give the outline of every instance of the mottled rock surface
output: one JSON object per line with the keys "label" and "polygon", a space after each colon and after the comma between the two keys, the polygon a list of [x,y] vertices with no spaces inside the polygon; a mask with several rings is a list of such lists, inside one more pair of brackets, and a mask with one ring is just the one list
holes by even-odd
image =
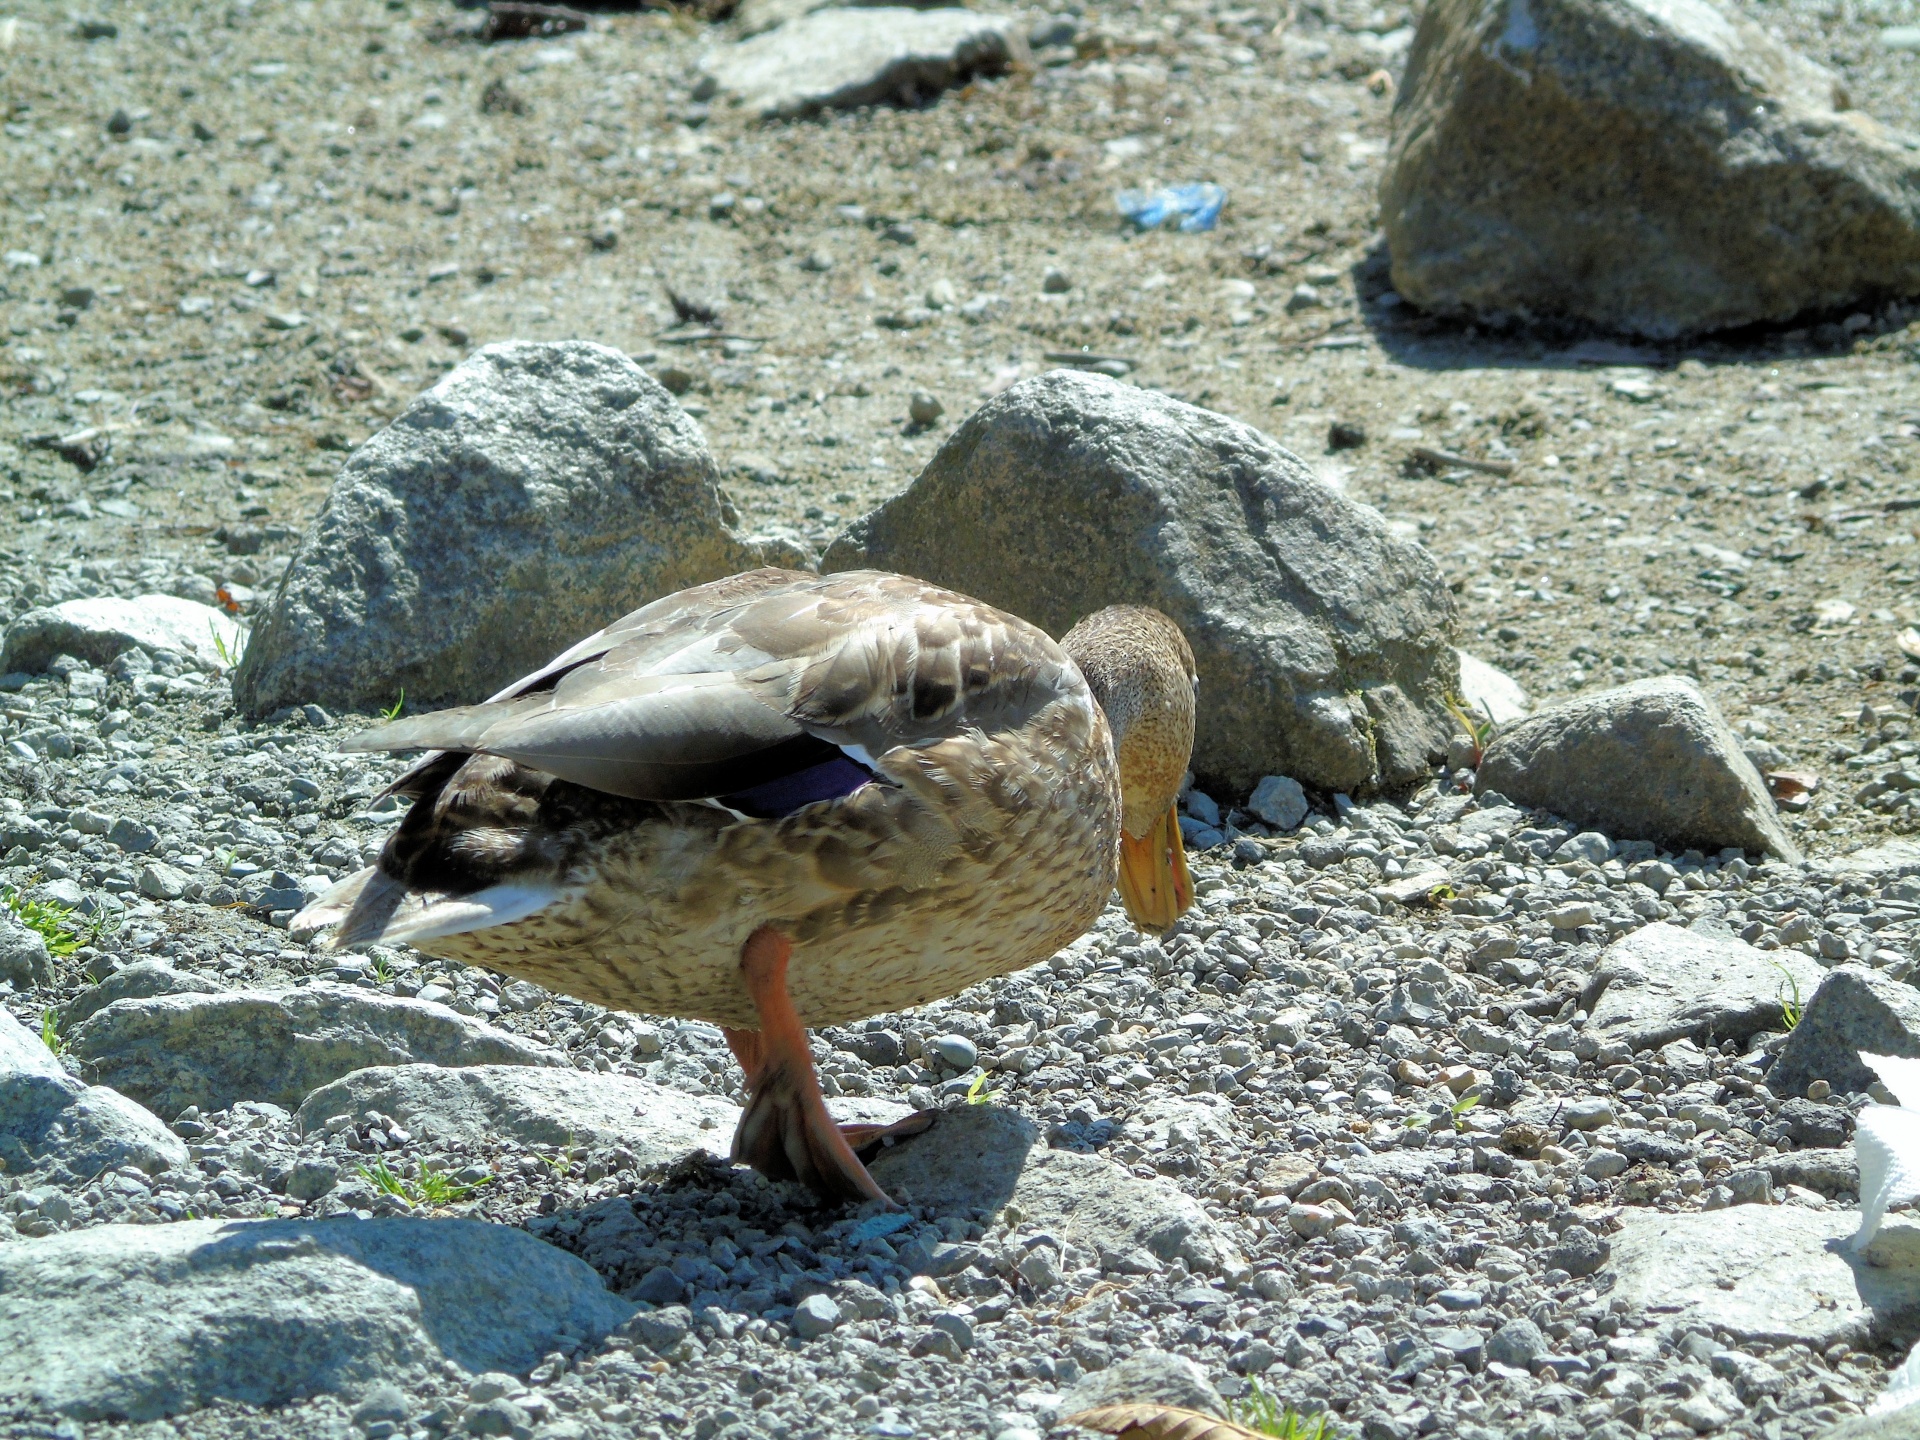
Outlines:
{"label": "mottled rock surface", "polygon": [[190,1105],[219,1110],[239,1100],[262,1100],[293,1108],[313,1089],[367,1066],[422,1062],[450,1065],[557,1065],[565,1062],[556,1052],[430,1002],[369,993],[344,986],[322,983],[298,987],[164,995],[116,1001],[74,1028],[68,1040],[75,1057],[101,1079],[169,1116]]}
{"label": "mottled rock surface", "polygon": [[875,566],[917,575],[998,604],[1058,635],[1088,613],[1115,602],[1154,605],[1179,622],[1193,647],[1201,682],[1194,761],[1195,773],[1245,792],[1270,772],[1329,790],[1353,791],[1421,775],[1453,729],[1443,703],[1460,678],[1449,636],[1454,606],[1437,566],[1421,546],[1394,538],[1377,512],[1345,499],[1260,432],[1205,410],[1091,374],[1055,371],[1017,385],[981,407],[953,434],[908,490],[862,520],[828,550],[823,569]]}
{"label": "mottled rock surface", "polygon": [[1616,836],[1711,851],[1731,846],[1797,860],[1800,851],[1779,818],[1764,783],[1714,703],[1687,680],[1663,676],[1568,700],[1504,728],[1488,747],[1478,771],[1478,785],[1528,805],[1538,805]]}
{"label": "mottled rock surface", "polygon": [[705,438],[670,394],[623,354],[596,342],[510,342],[484,347],[426,392],[347,461],[260,621],[234,680],[236,702],[250,715],[306,703],[367,712],[388,707],[403,689],[410,707],[479,700],[628,611],[671,591],[752,566],[761,554],[727,529]]}
{"label": "mottled rock surface", "polygon": [[710,53],[703,61],[705,71],[763,120],[793,118],[817,111],[893,101],[912,102],[941,90],[974,72],[998,72],[1024,53],[1024,45],[1012,20],[953,7],[924,10],[895,6],[817,8],[742,42]]}
{"label": "mottled rock surface", "polygon": [[0,671],[37,672],[63,653],[102,668],[128,650],[174,655],[199,669],[220,668],[243,649],[245,630],[221,609],[173,596],[148,594],[128,599],[105,597],[74,600],[24,613],[8,625],[0,644]]}
{"label": "mottled rock surface", "polygon": [[1565,318],[1661,338],[1829,310],[1873,297],[1920,293],[1920,157],[1905,138],[1849,107],[1837,77],[1789,49],[1741,11],[1705,0],[1439,0],[1423,13],[1398,96],[1381,204],[1398,293],[1428,310],[1490,318]]}
{"label": "mottled rock surface", "polygon": [[726,1154],[740,1111],[725,1100],[694,1095],[630,1077],[524,1065],[480,1065],[458,1068],[416,1064],[359,1070],[310,1093],[298,1111],[302,1127],[312,1131],[333,1115],[358,1115],[375,1108],[426,1138],[474,1142],[507,1135],[527,1144],[625,1146],[643,1167],[666,1163],[699,1148]]}
{"label": "mottled rock surface", "polygon": [[1700,934],[1668,923],[1654,923],[1635,931],[1610,945],[1582,998],[1591,1013],[1586,1032],[1603,1041],[1620,1040],[1635,1050],[1655,1048],[1686,1036],[1717,1043],[1729,1039],[1744,1041],[1758,1031],[1780,1028],[1784,1005],[1812,996],[1823,975],[1815,961],[1795,950],[1764,951],[1737,940]]}
{"label": "mottled rock surface", "polygon": [[1802,1096],[1814,1080],[1825,1080],[1837,1092],[1865,1091],[1878,1077],[1858,1059],[1860,1051],[1899,1056],[1920,1056],[1920,989],[1862,965],[1843,965],[1828,973],[1805,1000],[1803,1014],[1768,1071],[1768,1086],[1779,1096]]}
{"label": "mottled rock surface", "polygon": [[[1741,1205],[1729,1209],[1678,1215],[1631,1208],[1621,1213],[1621,1232],[1613,1237],[1614,1292],[1636,1312],[1656,1311],[1675,1324],[1703,1326],[1736,1338],[1782,1344],[1803,1342],[1821,1350],[1842,1340],[1860,1344],[1873,1335],[1909,1335],[1920,1318],[1920,1270],[1908,1264],[1887,1266],[1856,1257],[1836,1243],[1853,1231],[1855,1215],[1787,1206]],[[1888,1228],[1889,1244],[1915,1232],[1901,1226]]]}
{"label": "mottled rock surface", "polygon": [[23,1405],[76,1419],[159,1419],[224,1399],[271,1406],[323,1392],[357,1393],[374,1382],[451,1362],[463,1370],[525,1372],[566,1336],[597,1339],[625,1319],[631,1308],[610,1295],[587,1265],[513,1228],[456,1220],[188,1221],[169,1225],[105,1226],[0,1249],[0,1405]]}
{"label": "mottled rock surface", "polygon": [[98,1085],[88,1085],[68,1074],[37,1036],[32,1035],[5,1011],[0,1009],[0,1173],[48,1172],[87,1182],[126,1164],[148,1173],[189,1166],[187,1147],[152,1114],[117,1091]]}

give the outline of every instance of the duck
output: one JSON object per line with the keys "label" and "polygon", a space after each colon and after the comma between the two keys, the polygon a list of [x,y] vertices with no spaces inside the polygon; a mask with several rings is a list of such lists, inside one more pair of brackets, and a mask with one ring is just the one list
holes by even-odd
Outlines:
{"label": "duck", "polygon": [[1175,805],[1191,759],[1198,678],[1189,644],[1175,622],[1154,609],[1120,604],[1090,613],[1058,641],[1015,615],[923,580],[874,570],[819,574],[766,567],[678,591],[630,613],[483,702],[406,717],[346,739],[347,752],[424,752],[384,793],[412,802],[373,864],[343,879],[291,920],[291,933],[340,948],[399,943],[611,1008],[718,1025],[747,1080],[732,1156],[772,1179],[800,1181],[826,1200],[891,1202],[859,1158],[932,1122],[926,1111],[892,1125],[835,1125],[825,1106],[806,1031],[918,1006],[1046,959],[1094,924],[1116,887],[1135,927],[1164,933],[1194,901]]}

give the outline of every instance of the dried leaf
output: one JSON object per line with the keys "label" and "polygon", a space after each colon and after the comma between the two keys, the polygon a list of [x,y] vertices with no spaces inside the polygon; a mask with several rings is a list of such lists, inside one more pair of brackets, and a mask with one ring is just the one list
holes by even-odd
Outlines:
{"label": "dried leaf", "polygon": [[1920,631],[1910,626],[1902,630],[1895,638],[1895,644],[1901,652],[1912,658],[1920,659]]}
{"label": "dried leaf", "polygon": [[1080,1412],[1064,1418],[1063,1424],[1082,1427],[1133,1440],[1261,1440],[1259,1433],[1242,1425],[1194,1410],[1154,1403],[1143,1403],[1101,1407]]}

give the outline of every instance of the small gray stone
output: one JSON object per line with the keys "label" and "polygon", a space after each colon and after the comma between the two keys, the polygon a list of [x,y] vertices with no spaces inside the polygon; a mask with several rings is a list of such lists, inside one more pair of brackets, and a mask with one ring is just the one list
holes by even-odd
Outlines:
{"label": "small gray stone", "polygon": [[1717,1041],[1729,1038],[1742,1041],[1759,1031],[1780,1026],[1783,1006],[1798,991],[1803,1002],[1820,982],[1821,970],[1810,958],[1792,950],[1763,951],[1732,938],[1705,935],[1662,922],[1636,929],[1607,948],[1581,999],[1591,1014],[1586,1032],[1603,1041],[1622,1041],[1634,1050],[1660,1047],[1683,1037]]}
{"label": "small gray stone", "polygon": [[936,92],[974,71],[998,72],[1025,49],[1011,19],[951,8],[918,11],[896,6],[825,8],[794,18],[770,31],[714,51],[701,63],[707,72],[762,120],[793,118],[823,109],[852,107]]}
{"label": "small gray stone", "polygon": [[295,1162],[288,1174],[285,1191],[291,1199],[309,1202],[333,1190],[338,1182],[339,1170],[333,1163],[321,1159],[303,1158]]}
{"label": "small gray stone", "polygon": [[1843,965],[1827,973],[1805,1001],[1803,1014],[1767,1072],[1768,1088],[1781,1097],[1803,1096],[1814,1080],[1825,1080],[1836,1092],[1865,1092],[1877,1077],[1859,1059],[1860,1051],[1906,1057],[1920,1055],[1920,989],[1862,965]]}
{"label": "small gray stone", "polygon": [[1589,1178],[1603,1180],[1612,1178],[1624,1172],[1632,1163],[1626,1155],[1616,1150],[1602,1148],[1589,1151],[1582,1165],[1582,1173]]}
{"label": "small gray stone", "polygon": [[925,1042],[927,1051],[942,1064],[956,1070],[967,1070],[977,1063],[978,1053],[975,1043],[963,1035],[951,1034],[936,1037]]}
{"label": "small gray stone", "polygon": [[144,853],[153,849],[159,842],[158,832],[151,826],[127,817],[120,817],[113,822],[107,837],[110,842],[125,851],[133,853]]}
{"label": "small gray stone", "polygon": [[1117,1364],[1084,1377],[1061,1397],[1060,1414],[1069,1415],[1098,1407],[1136,1403],[1156,1403],[1190,1409],[1217,1416],[1225,1415],[1225,1403],[1203,1370],[1189,1358],[1164,1351],[1148,1349],[1136,1352]]}
{"label": "small gray stone", "polygon": [[668,1305],[681,1299],[685,1294],[686,1287],[683,1281],[667,1266],[655,1266],[626,1294],[634,1299],[657,1305]]}
{"label": "small gray stone", "polygon": [[1727,1174],[1722,1181],[1730,1195],[1730,1204],[1772,1204],[1773,1194],[1770,1176],[1765,1169],[1741,1169]]}
{"label": "small gray stone", "polygon": [[34,986],[51,984],[54,977],[52,959],[42,936],[16,919],[11,910],[0,906],[0,979],[8,981],[17,989],[23,990]]}
{"label": "small gray stone", "polygon": [[0,1402],[86,1421],[114,1417],[146,1422],[225,1400],[270,1408],[313,1393],[354,1391],[407,1369],[453,1364],[468,1370],[524,1372],[562,1342],[563,1331],[597,1340],[629,1314],[586,1264],[511,1227],[459,1220],[348,1219],[315,1221],[186,1221],[163,1225],[107,1225],[0,1248],[0,1296],[34,1295],[32,1306],[0,1305]]}
{"label": "small gray stone", "polygon": [[659,1309],[638,1312],[622,1326],[622,1331],[657,1353],[663,1354],[674,1349],[692,1332],[692,1315],[684,1305],[668,1304]]}
{"label": "small gray stone", "polygon": [[1289,777],[1269,775],[1262,778],[1254,789],[1247,808],[1263,822],[1286,833],[1297,829],[1311,811],[1304,789],[1299,783]]}
{"label": "small gray stone", "polygon": [[1594,1130],[1613,1123],[1615,1118],[1611,1101],[1603,1097],[1597,1097],[1573,1101],[1562,1114],[1562,1122],[1568,1129],[1584,1131]]}
{"label": "small gray stone", "polygon": [[936,423],[945,413],[944,407],[937,397],[926,391],[916,391],[909,399],[909,420],[916,426],[930,426]]}
{"label": "small gray stone", "polygon": [[377,1422],[384,1421],[398,1425],[406,1420],[411,1412],[405,1394],[392,1382],[378,1382],[371,1387],[352,1411],[352,1421],[363,1428]]}
{"label": "small gray stone", "polygon": [[1476,774],[1478,787],[1545,808],[1614,835],[1712,851],[1732,846],[1797,860],[1800,853],[1778,816],[1766,788],[1714,703],[1688,681],[1661,676],[1569,700],[1506,727],[1489,745]]}
{"label": "small gray stone", "polygon": [[830,1333],[839,1326],[841,1316],[840,1309],[832,1298],[824,1294],[815,1294],[804,1299],[796,1306],[791,1325],[793,1333],[803,1340],[813,1340]]}
{"label": "small gray stone", "polygon": [[1549,1347],[1545,1336],[1536,1323],[1523,1317],[1506,1321],[1487,1339],[1486,1356],[1489,1361],[1528,1371],[1536,1359],[1548,1352]]}
{"label": "small gray stone", "polygon": [[184,896],[189,877],[182,871],[170,865],[156,861],[142,866],[137,879],[137,888],[141,894],[157,900],[177,900]]}
{"label": "small gray stone", "polygon": [[171,994],[116,1001],[74,1028],[68,1039],[73,1054],[104,1082],[168,1115],[191,1105],[215,1111],[242,1100],[265,1100],[294,1109],[311,1090],[365,1066],[419,1063],[565,1065],[562,1054],[436,1005],[328,983],[204,994]]}
{"label": "small gray stone", "polygon": [[1559,1244],[1551,1248],[1545,1257],[1548,1268],[1564,1270],[1576,1279],[1594,1275],[1606,1261],[1611,1249],[1610,1243],[1583,1225],[1571,1225],[1562,1231]]}

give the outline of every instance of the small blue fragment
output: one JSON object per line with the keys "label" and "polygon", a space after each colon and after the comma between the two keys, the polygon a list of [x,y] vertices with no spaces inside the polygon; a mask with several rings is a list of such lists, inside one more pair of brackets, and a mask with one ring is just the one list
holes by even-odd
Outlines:
{"label": "small blue fragment", "polygon": [[1151,192],[1136,190],[1122,191],[1115,196],[1119,212],[1144,230],[1156,228],[1170,219],[1179,218],[1179,230],[1188,232],[1207,231],[1214,229],[1227,200],[1227,191],[1220,185],[1208,182],[1197,182],[1167,187]]}
{"label": "small blue fragment", "polygon": [[880,1238],[906,1227],[912,1223],[911,1215],[900,1212],[881,1212],[868,1217],[854,1226],[848,1233],[848,1242],[856,1246],[870,1240]]}

